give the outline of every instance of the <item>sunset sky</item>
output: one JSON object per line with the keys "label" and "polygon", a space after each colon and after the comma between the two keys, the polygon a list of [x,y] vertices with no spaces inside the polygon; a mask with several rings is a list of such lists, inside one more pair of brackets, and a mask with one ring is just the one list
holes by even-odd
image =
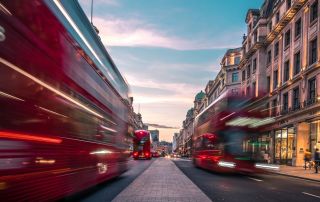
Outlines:
{"label": "sunset sky", "polygon": [[[219,70],[219,63],[226,49],[240,47],[243,35],[246,31],[245,19],[246,11],[250,8],[259,8],[262,4],[263,0],[139,0],[94,0],[93,9],[93,23],[99,30],[101,39],[120,71],[128,81],[134,101],[134,108],[137,113],[140,104],[140,112],[143,118],[143,122],[180,128],[188,110],[193,106],[193,101],[197,92],[204,89],[208,81],[214,79]],[[159,129],[160,133],[160,140],[172,141],[173,133],[180,129]],[[78,0],[89,18],[91,0]]]}

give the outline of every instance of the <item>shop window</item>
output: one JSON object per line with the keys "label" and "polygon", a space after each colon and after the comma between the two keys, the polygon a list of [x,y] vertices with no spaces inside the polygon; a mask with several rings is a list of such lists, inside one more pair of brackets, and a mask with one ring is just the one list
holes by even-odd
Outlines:
{"label": "shop window", "polygon": [[253,87],[252,91],[253,89],[252,95],[255,96],[256,96],[256,82],[253,82]]}
{"label": "shop window", "polygon": [[301,66],[300,51],[298,52],[294,55],[294,75],[298,74],[300,72]]}
{"label": "shop window", "polygon": [[310,144],[308,149],[311,149],[310,152],[311,150],[313,155],[315,148],[320,148],[320,121],[315,121],[310,123]]}
{"label": "shop window", "polygon": [[292,165],[292,158],[294,153],[295,147],[294,148],[295,140],[295,131],[293,127],[288,127],[290,128],[283,128],[280,130],[275,131],[275,159],[277,163],[283,164]]}

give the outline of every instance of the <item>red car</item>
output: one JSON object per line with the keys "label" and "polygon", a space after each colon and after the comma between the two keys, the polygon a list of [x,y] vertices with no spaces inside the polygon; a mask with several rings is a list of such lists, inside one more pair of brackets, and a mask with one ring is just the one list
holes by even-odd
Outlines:
{"label": "red car", "polygon": [[157,152],[152,152],[152,157],[158,158],[159,156],[160,158],[160,154]]}

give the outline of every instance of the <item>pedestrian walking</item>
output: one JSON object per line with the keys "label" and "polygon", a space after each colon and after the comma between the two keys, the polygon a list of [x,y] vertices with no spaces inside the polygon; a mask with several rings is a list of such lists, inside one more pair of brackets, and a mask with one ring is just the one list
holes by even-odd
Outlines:
{"label": "pedestrian walking", "polygon": [[307,165],[308,162],[308,166],[310,170],[311,168],[311,161],[310,163],[311,159],[311,153],[308,148],[307,150],[306,148],[304,155],[305,166],[304,167],[306,171]]}
{"label": "pedestrian walking", "polygon": [[318,148],[316,148],[314,154],[315,168],[315,173],[318,173],[318,169],[320,161],[320,153]]}

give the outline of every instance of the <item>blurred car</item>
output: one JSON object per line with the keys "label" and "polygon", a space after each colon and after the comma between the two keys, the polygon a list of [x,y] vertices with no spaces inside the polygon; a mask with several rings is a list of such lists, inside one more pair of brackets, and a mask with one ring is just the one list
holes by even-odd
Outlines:
{"label": "blurred car", "polygon": [[152,157],[158,158],[159,156],[160,158],[160,154],[157,152],[152,152]]}

